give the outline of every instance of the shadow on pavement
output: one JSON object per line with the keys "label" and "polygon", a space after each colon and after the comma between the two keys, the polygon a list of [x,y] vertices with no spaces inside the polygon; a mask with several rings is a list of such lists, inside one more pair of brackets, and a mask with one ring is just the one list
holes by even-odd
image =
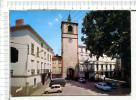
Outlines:
{"label": "shadow on pavement", "polygon": [[68,81],[67,84],[71,84],[71,86],[76,86],[82,88],[84,88],[84,90],[90,90],[97,93],[99,94],[97,95],[101,94],[99,95],[104,95],[105,94],[106,95],[113,96],[117,95],[115,96],[125,96],[125,95],[129,96],[131,92],[131,89],[129,88],[122,88],[119,86],[115,89],[110,90],[112,91],[104,91],[97,88],[95,88],[95,84],[100,82],[91,82],[87,81],[86,84],[75,81],[71,80],[73,81]]}

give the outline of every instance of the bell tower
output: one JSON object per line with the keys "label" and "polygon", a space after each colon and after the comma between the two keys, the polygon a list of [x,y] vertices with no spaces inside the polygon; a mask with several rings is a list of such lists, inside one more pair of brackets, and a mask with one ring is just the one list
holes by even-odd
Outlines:
{"label": "bell tower", "polygon": [[62,76],[63,78],[67,78],[74,79],[72,78],[77,77],[78,73],[78,68],[77,70],[78,66],[78,23],[76,23],[72,22],[70,14],[69,15],[67,21],[68,22],[62,21],[61,24],[61,43],[62,43],[61,47],[62,51],[61,49],[62,61]]}

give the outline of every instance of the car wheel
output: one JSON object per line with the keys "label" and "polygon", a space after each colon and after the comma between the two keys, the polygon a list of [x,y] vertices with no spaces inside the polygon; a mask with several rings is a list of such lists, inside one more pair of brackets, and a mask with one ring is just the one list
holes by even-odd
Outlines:
{"label": "car wheel", "polygon": [[48,91],[45,91],[45,94],[48,94]]}
{"label": "car wheel", "polygon": [[61,93],[63,91],[58,90],[58,93]]}

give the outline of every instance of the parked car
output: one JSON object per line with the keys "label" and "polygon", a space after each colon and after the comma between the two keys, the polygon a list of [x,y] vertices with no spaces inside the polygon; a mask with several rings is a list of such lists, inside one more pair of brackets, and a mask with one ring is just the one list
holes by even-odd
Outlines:
{"label": "parked car", "polygon": [[116,84],[117,83],[111,82],[107,82],[107,85],[114,89],[117,87]]}
{"label": "parked car", "polygon": [[62,86],[61,88],[60,84],[55,84],[57,85],[52,85],[52,86],[45,89],[45,93],[47,94],[53,92],[58,92],[58,93],[62,92]]}
{"label": "parked car", "polygon": [[86,82],[84,78],[79,78],[78,81],[82,83],[86,83]]}
{"label": "parked car", "polygon": [[51,88],[52,85],[59,84],[63,87],[65,87],[66,83],[66,80],[62,78],[55,78],[57,79],[52,79],[49,85]]}
{"label": "parked car", "polygon": [[111,90],[111,86],[110,88],[106,83],[102,82],[101,83],[95,84],[95,87],[105,91],[110,91]]}

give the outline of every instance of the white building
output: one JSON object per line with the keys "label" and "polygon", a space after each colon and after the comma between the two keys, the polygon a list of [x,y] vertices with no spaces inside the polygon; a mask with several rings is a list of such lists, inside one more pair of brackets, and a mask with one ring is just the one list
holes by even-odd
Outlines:
{"label": "white building", "polygon": [[11,44],[10,44],[12,48],[16,48],[18,51],[18,61],[14,63],[11,63],[11,94],[14,95],[28,95],[45,83],[48,77],[49,78],[51,76],[52,68],[52,53],[53,49],[43,40],[33,28],[29,25],[24,25],[23,19],[19,19],[21,20],[16,20],[16,26],[10,28],[10,34]]}
{"label": "white building", "polygon": [[84,77],[88,79],[89,78],[93,76],[95,76],[95,74],[99,74],[99,76],[105,75],[103,76],[108,77],[112,77],[114,76],[114,72],[117,64],[117,59],[110,59],[112,58],[105,56],[107,55],[103,55],[103,57],[100,57],[98,61],[97,62],[96,56],[94,56],[90,57],[89,54],[90,56],[90,51],[86,50],[86,45],[78,45],[79,62],[79,77]]}

